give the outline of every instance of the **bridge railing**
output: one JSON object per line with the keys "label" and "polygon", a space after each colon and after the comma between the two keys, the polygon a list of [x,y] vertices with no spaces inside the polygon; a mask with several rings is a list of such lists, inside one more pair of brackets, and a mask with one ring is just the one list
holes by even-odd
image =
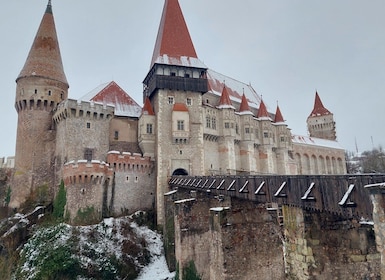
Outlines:
{"label": "bridge railing", "polygon": [[282,175],[256,176],[172,176],[169,181],[169,185],[173,188],[181,188],[205,192],[209,194],[229,196],[252,201],[259,203],[277,203],[280,205],[289,205],[317,211],[328,212],[348,217],[364,218],[371,221],[373,209],[368,192],[364,187],[366,185],[385,182],[385,174],[364,174],[362,175],[310,175],[286,176]]}

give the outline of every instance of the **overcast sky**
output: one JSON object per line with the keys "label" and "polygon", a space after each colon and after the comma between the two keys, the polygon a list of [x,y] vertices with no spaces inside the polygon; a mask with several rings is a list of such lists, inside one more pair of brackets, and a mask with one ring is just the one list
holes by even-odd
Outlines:
{"label": "overcast sky", "polygon": [[[278,100],[283,115],[294,134],[307,135],[306,120],[313,107],[316,89],[326,107],[335,115],[338,140],[345,149],[356,151],[356,142],[360,152],[385,144],[385,31],[385,0],[326,0],[320,1],[298,0],[284,0],[272,1],[250,0],[233,1],[225,0],[179,0],[199,58],[211,69],[252,85],[263,98],[270,110],[274,112]],[[114,80],[142,106],[142,82],[149,68],[164,2],[160,0],[142,0],[138,1],[122,0],[71,0],[59,1],[53,0],[52,4],[65,72],[70,85],[69,98],[79,98],[102,83]],[[23,66],[45,10],[47,1],[41,0],[13,0],[2,3],[0,14],[0,91],[2,99],[0,103],[0,129],[2,137],[0,148],[0,157],[14,155],[17,119],[14,103],[16,86],[15,80]]]}

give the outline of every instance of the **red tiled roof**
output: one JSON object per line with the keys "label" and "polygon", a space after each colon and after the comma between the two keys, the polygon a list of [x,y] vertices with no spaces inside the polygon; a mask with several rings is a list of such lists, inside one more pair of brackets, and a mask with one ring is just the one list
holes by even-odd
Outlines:
{"label": "red tiled roof", "polygon": [[247,99],[244,93],[242,96],[242,98],[240,108],[240,112],[246,112],[250,111],[250,107],[249,107]]}
{"label": "red tiled roof", "polygon": [[326,115],[330,115],[331,113],[330,111],[326,109],[322,103],[322,102],[319,96],[317,90],[316,93],[314,107],[309,117],[320,116]]}
{"label": "red tiled roof", "polygon": [[188,113],[188,109],[187,106],[183,103],[175,103],[173,107],[173,111],[187,111]]}
{"label": "red tiled roof", "polygon": [[24,66],[19,75],[17,80],[24,77],[37,76],[56,80],[68,85],[63,66],[57,36],[54,19],[52,12],[51,2],[50,1],[44,14],[30,51]]}
{"label": "red tiled roof", "polygon": [[232,106],[231,99],[230,101],[230,96],[226,86],[224,86],[222,92],[221,97],[219,102],[219,106]]}
{"label": "red tiled roof", "polygon": [[167,55],[168,57],[179,58],[182,56],[194,58],[198,58],[184,18],[178,0],[165,0],[162,16],[158,32],[151,65],[153,65],[159,56]]}
{"label": "red tiled roof", "polygon": [[285,122],[285,121],[280,110],[279,106],[277,105],[276,113],[275,116],[274,123],[280,123]]}
{"label": "red tiled roof", "polygon": [[264,100],[261,100],[259,110],[258,108],[258,113],[257,118],[270,118],[270,117],[267,110],[266,106],[263,101]]}
{"label": "red tiled roof", "polygon": [[115,115],[122,116],[139,117],[142,111],[142,108],[118,85],[113,81],[109,83],[101,85],[81,98],[81,100],[90,101],[111,105],[115,107]]}
{"label": "red tiled roof", "polygon": [[147,115],[155,115],[155,114],[152,107],[149,97],[146,97],[145,100],[144,105],[142,110],[142,114]]}

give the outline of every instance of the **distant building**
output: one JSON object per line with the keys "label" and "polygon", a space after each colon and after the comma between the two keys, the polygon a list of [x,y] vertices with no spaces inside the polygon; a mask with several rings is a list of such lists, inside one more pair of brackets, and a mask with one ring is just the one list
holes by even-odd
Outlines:
{"label": "distant building", "polygon": [[91,207],[101,216],[122,214],[140,209],[156,208],[159,223],[163,223],[163,196],[168,190],[167,180],[172,174],[183,175],[323,174],[346,174],[344,151],[336,141],[335,125],[332,114],[324,108],[317,92],[314,109],[308,119],[309,136],[294,136],[285,122],[279,106],[274,113],[268,111],[264,102],[251,86],[221,74],[209,68],[198,58],[182,13],[177,0],[166,0],[149,71],[144,79],[143,108],[114,82],[102,85],[79,100],[68,99],[68,84],[63,68],[51,6],[49,2],[26,62],[17,80],[16,99],[15,107],[18,113],[18,126],[14,178],[13,176],[11,206],[19,207],[33,191],[43,185],[49,185],[53,197],[60,180],[64,180],[67,190],[67,211],[73,219],[78,212]]}

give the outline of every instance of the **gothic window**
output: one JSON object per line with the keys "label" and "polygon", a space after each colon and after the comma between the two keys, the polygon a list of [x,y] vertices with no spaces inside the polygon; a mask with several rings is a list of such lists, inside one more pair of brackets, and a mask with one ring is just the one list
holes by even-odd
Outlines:
{"label": "gothic window", "polygon": [[216,118],[214,117],[212,117],[212,129],[216,129]]}
{"label": "gothic window", "polygon": [[210,116],[206,116],[206,128],[211,128],[211,120]]}
{"label": "gothic window", "polygon": [[170,96],[168,98],[168,104],[173,105],[174,103],[174,97]]}
{"label": "gothic window", "polygon": [[86,148],[84,152],[84,159],[88,161],[91,161],[93,157],[93,150],[89,148]]}
{"label": "gothic window", "polygon": [[184,121],[182,120],[178,120],[177,123],[177,130],[180,131],[184,131]]}
{"label": "gothic window", "polygon": [[147,134],[152,134],[153,132],[153,128],[152,124],[147,124],[146,126],[146,130]]}

